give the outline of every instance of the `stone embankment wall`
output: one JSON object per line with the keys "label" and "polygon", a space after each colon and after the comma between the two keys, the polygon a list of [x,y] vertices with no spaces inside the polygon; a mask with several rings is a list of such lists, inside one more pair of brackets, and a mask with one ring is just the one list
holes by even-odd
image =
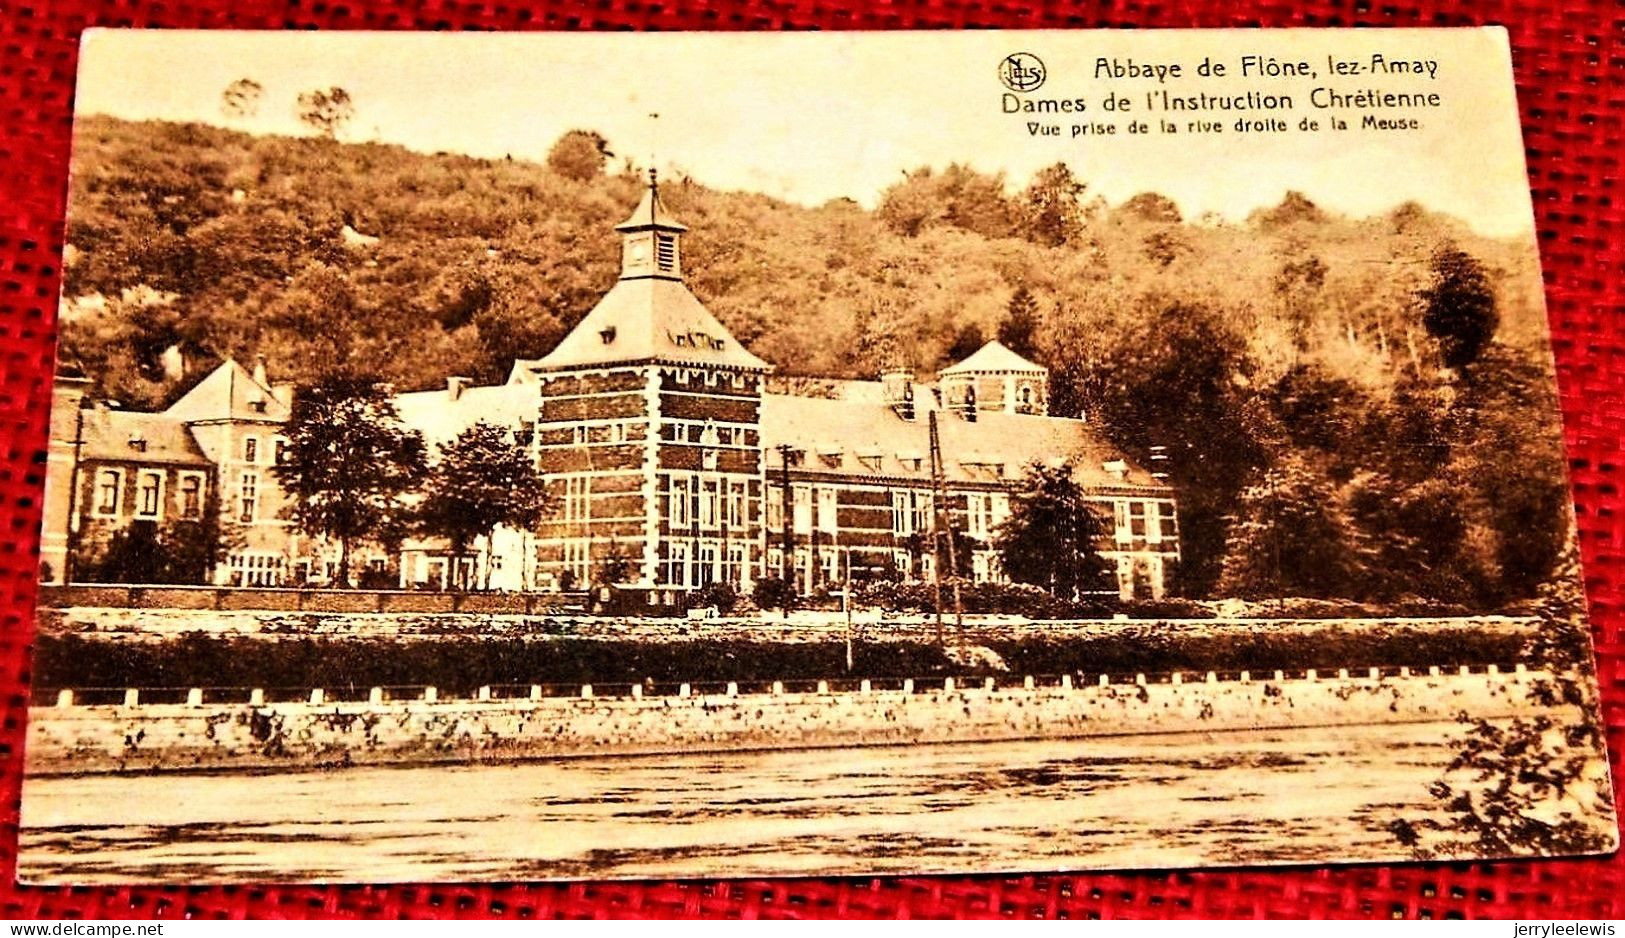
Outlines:
{"label": "stone embankment wall", "polygon": [[190,692],[187,703],[141,703],[139,692],[129,692],[121,705],[78,705],[67,691],[57,705],[31,708],[26,753],[29,774],[228,769],[292,769],[341,765],[456,763],[607,755],[995,741],[1444,721],[1526,715],[1545,709],[1531,701],[1530,687],[1548,674],[1490,670],[1406,676],[1244,675],[1221,681],[1218,675],[1170,675],[1124,682],[1025,679],[1006,686],[963,686],[939,679],[832,692],[824,685],[794,693],[777,686],[742,695],[735,686],[698,694],[687,686],[659,697],[622,684],[611,697],[586,686],[574,697],[543,697],[541,688],[512,699],[438,699],[431,688],[411,700],[392,700],[380,689],[360,701],[330,701],[318,690],[299,702],[265,702],[262,692],[239,702],[210,702],[202,690]]}

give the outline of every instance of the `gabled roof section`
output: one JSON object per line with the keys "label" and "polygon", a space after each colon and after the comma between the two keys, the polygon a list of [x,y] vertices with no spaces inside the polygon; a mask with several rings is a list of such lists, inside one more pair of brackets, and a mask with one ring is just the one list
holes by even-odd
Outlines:
{"label": "gabled roof section", "polygon": [[110,410],[98,407],[86,410],[83,414],[81,459],[88,461],[115,461],[154,465],[174,465],[204,468],[213,465],[203,453],[184,421],[163,414]]}
{"label": "gabled roof section", "polygon": [[278,395],[274,389],[257,381],[252,373],[234,360],[229,358],[162,413],[166,416],[185,421],[227,420],[286,421],[289,416],[289,402]]}
{"label": "gabled roof section", "polygon": [[768,371],[772,367],[745,348],[680,281],[646,278],[619,280],[597,305],[549,354],[540,359],[516,361],[511,381],[523,380],[523,372],[626,363],[651,362]]}
{"label": "gabled roof section", "polygon": [[948,375],[973,372],[998,372],[1047,373],[1047,369],[1019,355],[995,339],[987,343],[962,361],[941,370],[938,375]]}
{"label": "gabled roof section", "polygon": [[[946,482],[1011,484],[1023,477],[1030,463],[1071,462],[1076,482],[1092,490],[1169,491],[1166,484],[1132,463],[1085,422],[1067,418],[993,412],[979,415],[975,421],[939,414],[938,427]],[[773,466],[777,466],[777,447],[782,444],[810,455],[799,471],[824,475],[887,477],[919,485],[930,484],[928,420],[904,421],[884,404],[771,394],[762,397],[760,426],[763,453]],[[835,449],[855,455],[834,466],[810,457]],[[1112,463],[1123,463],[1120,475],[1106,468]]]}
{"label": "gabled roof section", "polygon": [[515,384],[465,387],[455,398],[445,389],[398,394],[394,399],[400,419],[405,426],[421,433],[433,457],[438,457],[436,446],[449,442],[479,422],[516,429],[526,421],[535,422],[538,406],[536,389]]}
{"label": "gabled roof section", "polygon": [[672,216],[665,208],[659,197],[651,170],[651,185],[645,189],[642,199],[629,217],[621,223],[615,226],[615,231],[626,232],[655,228],[675,232],[686,232],[688,228]]}

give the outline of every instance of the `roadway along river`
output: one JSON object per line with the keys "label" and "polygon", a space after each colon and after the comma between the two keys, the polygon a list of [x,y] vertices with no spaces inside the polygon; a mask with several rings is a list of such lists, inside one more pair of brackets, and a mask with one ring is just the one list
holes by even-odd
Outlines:
{"label": "roadway along river", "polygon": [[1395,817],[1417,818],[1434,810],[1425,786],[1440,775],[1463,726],[1437,724],[1059,741],[575,760],[471,767],[372,768],[303,773],[55,777],[26,781],[18,875],[28,882],[388,881],[833,874],[854,871],[998,871],[1250,864],[1405,858],[1386,826]]}

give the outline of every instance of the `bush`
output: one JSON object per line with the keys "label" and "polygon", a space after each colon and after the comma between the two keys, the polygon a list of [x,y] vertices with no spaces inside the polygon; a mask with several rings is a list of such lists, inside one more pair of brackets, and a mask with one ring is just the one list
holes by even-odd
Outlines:
{"label": "bush", "polygon": [[[961,581],[960,600],[966,613],[1020,615],[1036,619],[1093,618],[1111,614],[1114,607],[1107,601],[1088,599],[1078,602],[1061,600],[1039,587],[1021,583],[970,583]],[[931,583],[877,580],[859,585],[854,591],[855,601],[861,605],[897,612],[931,612],[935,610],[936,592]],[[952,601],[951,581],[943,584],[943,608],[950,609]]]}
{"label": "bush", "polygon": [[1168,597],[1161,599],[1133,600],[1122,603],[1120,611],[1132,618],[1141,619],[1209,619],[1216,618],[1216,613],[1208,606],[1195,600],[1175,597]]}
{"label": "bush", "polygon": [[731,584],[724,582],[715,582],[690,593],[687,599],[686,608],[691,609],[714,607],[722,614],[727,614],[733,610],[738,600],[738,593]]}
{"label": "bush", "polygon": [[752,597],[757,606],[763,609],[772,608],[784,608],[794,595],[794,591],[790,584],[776,576],[768,576],[757,581],[752,593]]}

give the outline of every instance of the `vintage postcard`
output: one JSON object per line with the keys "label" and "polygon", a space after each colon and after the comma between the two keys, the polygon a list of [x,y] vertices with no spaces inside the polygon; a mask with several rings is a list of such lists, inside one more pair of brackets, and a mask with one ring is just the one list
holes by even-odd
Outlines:
{"label": "vintage postcard", "polygon": [[20,837],[20,877],[34,883],[503,880],[1034,871],[1551,856],[1612,851],[1617,838],[1509,52],[1503,30],[464,35],[93,31],[83,41],[39,571],[41,586]]}

